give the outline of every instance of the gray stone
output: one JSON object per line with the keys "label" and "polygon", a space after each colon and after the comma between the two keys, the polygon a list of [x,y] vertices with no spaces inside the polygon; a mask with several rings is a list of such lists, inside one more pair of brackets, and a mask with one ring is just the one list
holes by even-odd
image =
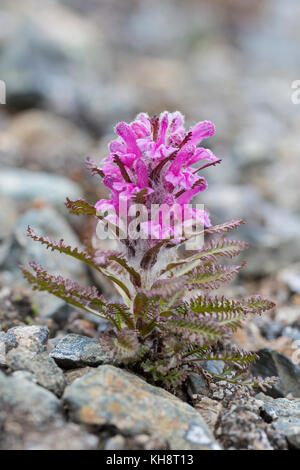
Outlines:
{"label": "gray stone", "polygon": [[256,352],[260,358],[253,366],[251,370],[254,376],[268,377],[273,376],[279,377],[280,381],[265,393],[270,396],[277,398],[284,397],[290,393],[296,398],[300,398],[300,368],[296,365],[286,356],[274,350],[268,348],[264,348]]}
{"label": "gray stone", "polygon": [[7,376],[0,371],[0,410],[13,410],[22,414],[25,415],[28,422],[35,426],[46,424],[63,416],[63,411],[61,403],[55,395],[29,380],[22,377]]}
{"label": "gray stone", "polygon": [[208,395],[209,391],[209,389],[206,381],[202,375],[193,372],[189,374],[189,375],[187,383],[187,392],[189,396],[190,400],[191,398],[192,400],[194,395]]}
{"label": "gray stone", "polygon": [[[193,395],[197,394],[204,395],[208,395],[209,391],[208,385],[205,379],[202,375],[193,372],[189,375],[188,380],[188,385],[187,392],[190,398],[193,399]],[[205,361],[200,361],[200,365],[208,372],[211,374],[217,375],[222,373],[225,365],[223,361],[216,361],[209,360]]]}
{"label": "gray stone", "polygon": [[112,451],[113,450],[167,450],[168,446],[164,440],[156,438],[152,438],[151,436],[145,434],[141,434],[136,436],[129,437],[125,437],[119,434],[112,437],[107,440],[104,447],[104,450]]}
{"label": "gray stone", "polygon": [[107,351],[104,351],[99,340],[75,334],[69,334],[58,342],[58,343],[49,355],[56,361],[56,363],[63,368],[72,368],[88,366],[96,366],[100,364],[113,362],[109,356]]}
{"label": "gray stone", "polygon": [[206,424],[198,412],[175,396],[160,388],[152,386],[140,378],[133,374],[109,365],[104,365],[76,380],[66,389],[63,397],[66,405],[75,421],[91,425],[108,425],[117,427],[123,434],[134,435],[143,433],[165,440],[172,450],[213,449],[219,448]]}
{"label": "gray stone", "polygon": [[70,199],[76,199],[82,197],[82,191],[78,185],[64,177],[52,174],[40,172],[32,172],[22,169],[3,169],[2,167],[0,177],[0,194],[12,199],[19,203],[32,202],[36,200],[41,201],[50,202],[61,210],[64,208],[64,204],[66,197],[70,197]]}
{"label": "gray stone", "polygon": [[24,326],[14,327],[8,330],[5,337],[6,345],[6,352],[11,350],[20,346],[32,352],[42,352],[46,350],[46,345],[50,334],[49,330],[46,326],[34,325],[29,326]]}
{"label": "gray stone", "polygon": [[261,330],[261,331],[263,335],[266,339],[271,340],[278,338],[282,333],[283,328],[283,324],[281,322],[268,320],[265,324],[262,325]]}
{"label": "gray stone", "polygon": [[278,279],[286,284],[293,293],[300,293],[300,263],[296,263],[282,270],[278,275]]}
{"label": "gray stone", "polygon": [[300,260],[300,217],[283,208],[276,206],[262,198],[254,186],[246,185],[226,185],[218,184],[215,188],[211,186],[205,197],[205,204],[209,207],[213,224],[223,222],[235,218],[242,218],[247,223],[239,228],[238,238],[246,241],[250,244],[246,254],[247,264],[242,273],[261,276],[275,272],[289,264]]}
{"label": "gray stone", "polygon": [[295,399],[291,400],[283,398],[274,399],[260,392],[256,397],[256,398],[261,401],[261,410],[265,418],[273,423],[274,427],[283,433],[286,437],[290,445],[294,448],[300,449],[300,399]]}
{"label": "gray stone", "polygon": [[87,367],[72,369],[66,370],[64,373],[67,385],[69,385],[72,383],[78,378],[82,377],[93,370],[93,368],[88,366]]}
{"label": "gray stone", "polygon": [[29,351],[23,347],[20,347],[10,350],[6,355],[7,366],[14,371],[23,370],[30,371],[34,376],[37,383],[57,395],[57,396],[61,396],[64,390],[66,383],[66,381],[62,370],[58,367],[53,359],[49,357],[47,352],[37,353]]}
{"label": "gray stone", "polygon": [[97,449],[99,440],[98,437],[86,431],[79,426],[73,423],[68,423],[58,422],[43,431],[31,429],[21,436],[21,441],[11,447],[10,450],[16,449],[27,450],[93,450]]}
{"label": "gray stone", "polygon": [[[64,238],[66,244],[80,248],[80,243],[77,236],[66,221],[53,207],[46,206],[39,209],[31,209],[26,212],[19,218],[14,230],[11,246],[10,253],[2,267],[3,271],[7,271],[10,275],[7,279],[7,284],[15,283],[28,286],[27,280],[25,280],[19,267],[21,265],[28,267],[29,261],[35,261],[40,264],[51,273],[57,275],[61,275],[65,278],[69,278],[83,285],[87,285],[87,271],[84,265],[71,257],[55,252],[48,250],[38,242],[32,240],[26,236],[26,229],[29,224],[40,235],[45,236],[57,241]],[[45,292],[34,291],[31,296],[40,316],[46,317],[55,315],[66,304],[62,300]]]}
{"label": "gray stone", "polygon": [[207,371],[212,374],[213,374],[217,375],[222,373],[225,365],[223,361],[215,360],[217,361],[208,360],[206,361],[200,361],[201,366]]}
{"label": "gray stone", "polygon": [[300,331],[298,328],[290,326],[286,326],[282,331],[282,336],[289,338],[293,341],[295,341],[299,342],[300,340]]}
{"label": "gray stone", "polygon": [[0,265],[4,261],[8,254],[10,246],[10,241],[11,243],[10,237],[13,231],[14,226],[17,219],[17,211],[15,205],[11,199],[1,196],[0,197]]}
{"label": "gray stone", "polygon": [[6,365],[6,359],[5,355],[6,343],[5,339],[6,337],[5,333],[1,332],[0,333],[0,367],[5,367]]}

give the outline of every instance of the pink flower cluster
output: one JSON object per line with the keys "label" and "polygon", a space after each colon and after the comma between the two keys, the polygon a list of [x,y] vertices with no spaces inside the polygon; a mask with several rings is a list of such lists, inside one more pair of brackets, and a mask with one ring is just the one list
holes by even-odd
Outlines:
{"label": "pink flower cluster", "polygon": [[[139,114],[131,124],[123,122],[118,123],[115,129],[118,138],[110,142],[109,147],[110,153],[102,162],[101,170],[104,184],[111,190],[110,200],[102,199],[96,203],[95,208],[100,213],[113,213],[116,217],[108,216],[115,224],[120,214],[120,202],[126,203],[127,211],[133,203],[142,198],[149,214],[148,221],[142,224],[142,229],[151,233],[151,238],[157,240],[174,235],[174,229],[171,225],[164,227],[161,218],[155,220],[151,219],[150,210],[152,205],[167,205],[170,209],[176,207],[180,211],[189,204],[192,198],[198,193],[205,190],[207,186],[206,180],[198,175],[200,169],[220,162],[211,151],[203,147],[198,146],[204,139],[213,135],[215,131],[214,125],[208,121],[199,122],[187,132],[184,127],[184,118],[180,112],[163,112],[160,116],[150,117],[144,113]],[[207,211],[189,208],[185,213],[185,218],[195,219],[197,222],[201,221],[206,226],[211,226]],[[200,168],[195,166],[206,159],[208,163]]]}

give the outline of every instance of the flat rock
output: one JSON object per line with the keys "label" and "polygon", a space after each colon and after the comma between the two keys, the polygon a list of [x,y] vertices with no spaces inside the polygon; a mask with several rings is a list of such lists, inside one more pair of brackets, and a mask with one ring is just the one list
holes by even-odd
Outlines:
{"label": "flat rock", "polygon": [[268,348],[264,348],[256,352],[260,358],[253,366],[251,370],[254,376],[268,377],[273,376],[279,377],[280,381],[265,393],[274,398],[282,398],[291,393],[296,398],[300,398],[300,368],[296,365],[286,356],[274,350]]}
{"label": "flat rock", "polygon": [[42,352],[46,350],[46,346],[49,336],[49,329],[45,326],[35,325],[30,326],[22,326],[14,327],[8,330],[5,337],[6,347],[6,352],[11,350],[20,346],[30,351],[35,352]]}
{"label": "flat rock", "polygon": [[35,426],[44,425],[57,419],[61,419],[63,415],[63,411],[61,403],[57,397],[49,391],[43,388],[31,381],[21,376],[8,376],[1,372],[0,373],[0,410],[9,412],[11,410],[23,416],[26,416],[26,421]]}
{"label": "flat rock", "polygon": [[266,419],[272,421],[275,428],[282,432],[291,446],[300,450],[300,399],[295,399],[291,400],[284,398],[275,399],[262,393],[260,393],[255,397],[262,402],[261,409],[264,413]]}
{"label": "flat rock", "polygon": [[9,368],[15,371],[23,370],[30,371],[34,376],[38,384],[52,392],[57,396],[61,396],[66,385],[66,381],[62,370],[57,365],[54,360],[50,357],[47,352],[37,353],[28,350],[23,347],[19,347],[14,349],[13,349],[6,354],[6,361]]}
{"label": "flat rock", "polygon": [[56,361],[56,363],[60,366],[65,369],[88,366],[97,366],[104,363],[110,363],[114,362],[109,357],[107,351],[104,351],[98,339],[86,337],[81,335],[74,334],[70,334],[61,339],[49,355]]}
{"label": "flat rock", "polygon": [[133,374],[109,365],[104,365],[76,380],[66,389],[63,397],[66,405],[75,421],[91,425],[109,425],[116,426],[121,432],[132,436],[145,433],[158,438],[166,440],[170,448],[174,450],[209,449],[219,449],[208,427],[198,412],[193,408],[165,390],[151,385]]}

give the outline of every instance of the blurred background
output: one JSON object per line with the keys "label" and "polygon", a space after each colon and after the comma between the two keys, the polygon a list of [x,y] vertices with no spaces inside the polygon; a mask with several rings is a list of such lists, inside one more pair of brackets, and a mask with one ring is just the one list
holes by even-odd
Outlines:
{"label": "blurred background", "polygon": [[[121,120],[131,121],[138,112],[146,111],[150,114],[179,110],[185,114],[188,126],[200,120],[212,120],[216,126],[216,135],[206,143],[222,161],[222,165],[205,170],[210,187],[201,200],[211,212],[214,224],[240,216],[248,223],[236,234],[250,243],[244,278],[226,289],[234,295],[247,295],[257,291],[277,301],[277,309],[266,319],[257,320],[237,341],[244,346],[257,348],[267,344],[290,355],[292,341],[300,336],[300,139],[300,106],[292,103],[292,82],[300,78],[300,3],[296,0],[150,0],[0,0],[0,79],[6,83],[6,104],[0,104],[0,238],[0,322],[4,328],[8,310],[12,319],[16,303],[14,292],[26,292],[32,302],[18,307],[25,319],[32,314],[32,305],[39,316],[56,325],[67,318],[66,307],[54,298],[32,294],[20,276],[18,265],[33,258],[55,271],[86,284],[90,283],[92,275],[77,264],[56,256],[26,240],[25,229],[29,223],[39,232],[57,239],[62,237],[76,245],[91,231],[90,223],[72,219],[64,210],[65,197],[86,197],[92,202],[104,194],[101,185],[84,170],[85,156],[92,155],[97,162],[105,156],[114,125]],[[93,279],[107,295],[114,295],[103,280]],[[76,322],[79,333],[90,325]]]}

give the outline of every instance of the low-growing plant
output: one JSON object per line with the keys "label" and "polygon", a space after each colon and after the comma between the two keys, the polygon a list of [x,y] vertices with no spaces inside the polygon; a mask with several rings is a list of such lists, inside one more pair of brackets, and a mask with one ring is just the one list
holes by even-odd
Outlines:
{"label": "low-growing plant", "polygon": [[[201,365],[204,360],[223,361],[225,365],[222,373],[214,375],[214,379],[250,386],[271,386],[273,379],[254,379],[249,372],[251,364],[258,358],[255,353],[244,351],[230,343],[231,336],[243,323],[245,319],[272,309],[275,304],[259,295],[240,300],[230,300],[222,296],[211,296],[210,291],[231,280],[244,265],[219,264],[219,260],[232,258],[248,247],[246,243],[225,238],[224,234],[239,227],[243,222],[239,219],[213,226],[205,209],[187,207],[193,197],[207,188],[206,180],[199,174],[203,169],[221,163],[211,151],[197,145],[204,139],[214,134],[214,126],[210,121],[199,122],[186,133],[181,113],[166,113],[151,118],[141,113],[131,125],[121,122],[115,128],[118,138],[109,144],[110,152],[99,167],[90,157],[86,163],[91,173],[101,177],[105,186],[110,189],[110,200],[102,199],[93,206],[84,200],[67,200],[66,205],[72,214],[92,216],[110,231],[118,243],[118,251],[104,251],[89,245],[85,251],[67,246],[63,239],[57,242],[36,234],[29,226],[27,235],[45,246],[83,262],[112,281],[122,299],[121,303],[107,301],[95,287],[83,287],[68,279],[50,274],[42,267],[34,262],[30,263],[32,270],[22,267],[23,273],[34,289],[48,292],[79,308],[110,321],[114,328],[102,335],[101,343],[115,360],[167,389],[174,389],[183,383],[191,371],[201,372],[209,380],[213,375],[205,372]],[[184,250],[184,243],[200,235],[206,239],[196,250]],[[134,205],[145,208],[147,219],[134,218],[131,211]],[[182,213],[186,226],[196,225],[196,231],[177,233],[179,222],[182,226]],[[126,236],[125,220],[135,223],[135,236]],[[152,205],[164,206],[164,213],[153,218]]]}

